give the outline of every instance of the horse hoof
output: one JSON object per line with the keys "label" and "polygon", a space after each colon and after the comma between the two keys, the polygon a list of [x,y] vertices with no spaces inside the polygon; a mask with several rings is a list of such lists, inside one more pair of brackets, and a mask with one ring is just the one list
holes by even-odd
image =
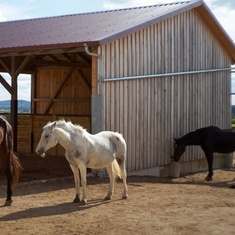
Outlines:
{"label": "horse hoof", "polygon": [[82,205],[86,205],[88,203],[86,202],[88,201],[84,200],[79,203]]}
{"label": "horse hoof", "polygon": [[124,195],[126,196],[122,196],[122,199],[127,199],[128,197],[128,195]]}
{"label": "horse hoof", "polygon": [[212,181],[214,179],[211,177],[207,176],[206,179],[208,181]]}
{"label": "horse hoof", "polygon": [[107,196],[103,199],[106,201],[107,200],[111,200],[111,197],[109,196]]}
{"label": "horse hoof", "polygon": [[11,200],[6,200],[4,206],[11,206],[11,205],[13,201]]}
{"label": "horse hoof", "polygon": [[74,198],[73,203],[80,203],[80,200],[78,195],[76,195],[75,200]]}

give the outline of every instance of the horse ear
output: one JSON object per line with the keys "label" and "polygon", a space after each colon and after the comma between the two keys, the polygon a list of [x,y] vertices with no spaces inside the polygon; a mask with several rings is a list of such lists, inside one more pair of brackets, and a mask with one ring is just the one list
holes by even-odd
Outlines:
{"label": "horse ear", "polygon": [[174,136],[174,141],[177,142],[178,138],[177,140]]}
{"label": "horse ear", "polygon": [[56,121],[52,124],[51,129],[52,131],[54,129],[56,125]]}

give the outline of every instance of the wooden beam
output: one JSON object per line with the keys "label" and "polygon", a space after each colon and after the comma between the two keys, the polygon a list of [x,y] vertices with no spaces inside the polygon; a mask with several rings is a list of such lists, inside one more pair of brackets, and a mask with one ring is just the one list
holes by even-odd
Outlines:
{"label": "wooden beam", "polygon": [[[92,65],[91,78],[92,90],[92,94],[97,94],[98,92],[98,58],[93,56],[92,57]],[[97,48],[96,50],[95,48],[92,52],[97,54],[98,52]]]}
{"label": "wooden beam", "polygon": [[2,59],[0,57],[0,62],[5,70],[6,70],[6,72],[10,74],[10,70]]}
{"label": "wooden beam", "polygon": [[43,113],[44,114],[46,114],[51,106],[53,102],[53,101],[57,96],[61,90],[65,83],[72,74],[73,70],[72,68],[71,68],[68,73],[63,80],[55,92],[53,96],[50,100]]}
{"label": "wooden beam", "polygon": [[0,74],[0,82],[9,93],[12,94],[12,88]]}
{"label": "wooden beam", "polygon": [[71,59],[67,54],[63,53],[61,55],[69,62],[71,63],[72,62]]}
{"label": "wooden beam", "polygon": [[59,61],[56,56],[50,54],[50,55],[47,56],[49,57],[53,60],[55,61]]}
{"label": "wooden beam", "polygon": [[86,84],[89,89],[91,90],[91,85],[88,81],[85,76],[80,69],[77,69],[78,72],[81,77]]}
{"label": "wooden beam", "polygon": [[[71,98],[60,98],[62,99],[58,98],[56,98],[52,100],[54,101],[52,102],[71,102],[69,101],[74,102],[74,101],[79,102],[90,102],[91,100],[91,98],[73,98],[75,99]],[[43,102],[47,101],[51,101],[51,99],[49,98],[36,98],[35,97],[34,102],[38,102],[43,101]]]}
{"label": "wooden beam", "polygon": [[29,62],[33,57],[34,56],[29,56],[25,57],[25,58],[16,71],[15,74],[16,77],[20,74]]}
{"label": "wooden beam", "polygon": [[32,59],[31,62],[36,65],[51,66],[65,67],[74,68],[85,68],[83,67],[89,68],[89,66],[87,66],[81,63],[73,63],[66,61],[56,61],[44,60],[36,59]]}
{"label": "wooden beam", "polygon": [[76,53],[79,57],[89,65],[91,65],[91,61],[83,55],[82,54],[78,52],[79,53]]}
{"label": "wooden beam", "polygon": [[14,147],[14,151],[18,152],[17,151],[17,127],[18,113],[18,109],[17,92],[17,83],[16,68],[15,57],[12,57],[11,60],[11,83],[12,87],[11,100],[11,123],[13,131],[13,137]]}
{"label": "wooden beam", "polygon": [[68,52],[72,53],[79,52],[84,52],[84,48],[82,45],[82,47],[64,48],[51,49],[33,50],[22,51],[0,52],[0,57],[15,56],[21,56],[34,55],[38,55],[55,54],[68,53]]}

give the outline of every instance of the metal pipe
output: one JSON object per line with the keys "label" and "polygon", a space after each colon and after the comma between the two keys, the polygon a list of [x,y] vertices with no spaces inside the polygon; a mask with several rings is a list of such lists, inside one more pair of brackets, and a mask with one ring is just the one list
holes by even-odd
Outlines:
{"label": "metal pipe", "polygon": [[84,48],[86,53],[91,56],[94,56],[99,58],[102,57],[98,54],[90,52],[88,47],[87,44],[84,44]]}
{"label": "metal pipe", "polygon": [[180,72],[172,73],[158,74],[148,75],[132,76],[128,77],[114,78],[105,79],[102,81],[107,82],[112,81],[129,80],[137,79],[150,78],[162,77],[173,76],[185,75],[192,74],[207,73],[212,72],[216,72],[232,70],[232,68],[222,68],[224,69],[220,69],[202,70],[196,71]]}

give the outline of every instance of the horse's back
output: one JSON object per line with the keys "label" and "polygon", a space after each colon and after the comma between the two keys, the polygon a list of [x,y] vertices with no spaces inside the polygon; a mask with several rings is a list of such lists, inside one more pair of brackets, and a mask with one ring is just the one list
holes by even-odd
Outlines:
{"label": "horse's back", "polygon": [[212,150],[213,148],[213,152],[224,153],[229,153],[234,151],[235,149],[235,132],[231,129],[220,129],[219,127],[211,126],[213,127],[208,127],[205,137],[205,144],[207,144]]}
{"label": "horse's back", "polygon": [[126,151],[126,144],[125,140],[121,134],[117,132],[107,131],[103,131],[93,136],[97,139],[97,140],[103,144],[103,143],[115,151],[121,153],[119,152],[123,152],[123,155]]}
{"label": "horse's back", "polygon": [[93,136],[95,136],[103,138],[114,139],[121,141],[121,142],[125,143],[125,141],[122,135],[123,134],[121,134],[117,132],[107,131],[104,131],[100,132]]}

